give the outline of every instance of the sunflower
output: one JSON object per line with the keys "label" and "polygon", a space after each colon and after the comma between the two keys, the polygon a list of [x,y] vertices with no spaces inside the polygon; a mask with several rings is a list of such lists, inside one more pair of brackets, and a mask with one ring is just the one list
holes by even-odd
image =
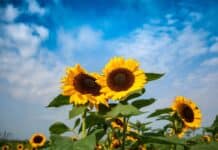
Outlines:
{"label": "sunflower", "polygon": [[23,150],[24,149],[24,145],[22,144],[17,144],[17,150]]}
{"label": "sunflower", "polygon": [[110,150],[116,149],[120,147],[122,143],[121,142],[120,140],[114,137],[112,137],[111,145],[110,146]]}
{"label": "sunflower", "polygon": [[105,66],[103,70],[103,72],[104,76],[96,81],[102,86],[101,92],[106,93],[107,97],[112,99],[115,100],[124,100],[126,97],[135,92],[142,89],[147,81],[146,80],[147,78],[144,72],[144,71],[139,68],[139,64],[136,60],[130,59],[125,59],[121,57],[113,57]]}
{"label": "sunflower", "polygon": [[63,77],[61,81],[62,83],[62,95],[66,96],[70,96],[70,103],[72,103],[75,105],[83,105],[88,104],[89,101],[90,103],[90,104],[95,106],[101,103],[107,105],[107,101],[105,98],[104,94],[101,94],[100,89],[101,91],[101,86],[95,80],[101,76],[95,73],[91,74],[89,74],[87,73],[85,69],[84,69],[78,64],[73,67],[67,68],[66,72],[66,76]]}
{"label": "sunflower", "polygon": [[138,150],[146,150],[146,145],[144,143],[143,145],[139,145]]}
{"label": "sunflower", "polygon": [[11,148],[7,145],[3,145],[1,149],[4,150],[9,150]]}
{"label": "sunflower", "polygon": [[95,150],[103,150],[103,146],[101,144],[97,144],[95,147]]}
{"label": "sunflower", "polygon": [[218,142],[218,134],[217,132],[214,136],[214,140]]}
{"label": "sunflower", "polygon": [[128,136],[126,137],[127,141],[136,142],[138,139],[132,136]]}
{"label": "sunflower", "polygon": [[207,143],[210,143],[211,141],[211,137],[209,135],[206,135],[202,136],[203,141]]}
{"label": "sunflower", "polygon": [[176,133],[177,137],[180,138],[184,137],[185,133],[187,132],[189,128],[187,127],[183,127],[180,131]]}
{"label": "sunflower", "polygon": [[45,145],[46,139],[45,135],[41,133],[37,133],[33,134],[29,140],[30,143],[33,148],[41,147]]}
{"label": "sunflower", "polygon": [[177,112],[178,114],[181,118],[185,126],[189,128],[194,129],[199,128],[201,126],[202,116],[200,109],[197,107],[195,103],[188,99],[182,96],[177,96],[174,101],[171,107],[173,111]]}
{"label": "sunflower", "polygon": [[[112,128],[116,129],[116,128],[122,131],[124,127],[124,125],[123,118],[118,118],[114,119],[111,123]],[[130,129],[130,128],[127,124],[127,131],[131,130]]]}

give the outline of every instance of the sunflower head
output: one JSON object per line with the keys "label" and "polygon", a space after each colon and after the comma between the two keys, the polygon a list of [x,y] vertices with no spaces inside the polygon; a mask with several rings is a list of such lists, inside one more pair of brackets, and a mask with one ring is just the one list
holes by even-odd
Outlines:
{"label": "sunflower head", "polygon": [[217,132],[214,136],[214,140],[218,142],[218,134]]}
{"label": "sunflower head", "polygon": [[127,136],[126,139],[127,141],[136,142],[138,139],[132,136]]}
{"label": "sunflower head", "polygon": [[143,145],[139,145],[138,150],[146,150],[146,145],[144,143]]}
{"label": "sunflower head", "polygon": [[[115,118],[111,123],[112,128],[116,129],[120,129],[118,130],[123,131],[124,127],[124,123],[123,118]],[[130,131],[130,128],[127,124],[127,131]]]}
{"label": "sunflower head", "polygon": [[66,73],[66,74],[62,79],[62,95],[69,96],[70,96],[70,103],[74,104],[75,105],[84,105],[89,103],[89,101],[91,105],[97,105],[100,103],[107,104],[107,102],[105,98],[101,93],[100,90],[101,90],[101,86],[96,82],[97,74],[88,74],[85,69],[84,69],[79,65],[78,64],[73,67],[67,68]]}
{"label": "sunflower head", "polygon": [[24,149],[24,145],[20,143],[21,144],[17,144],[17,150],[23,150]]}
{"label": "sunflower head", "polygon": [[103,146],[101,144],[97,144],[95,148],[95,150],[103,150]]}
{"label": "sunflower head", "polygon": [[106,94],[108,98],[110,98],[114,100],[123,100],[129,95],[143,88],[146,82],[146,77],[144,71],[139,68],[139,64],[136,60],[130,59],[125,59],[121,57],[114,57],[106,64],[104,69],[103,70],[104,76],[96,81],[102,86],[102,90],[101,91]]}
{"label": "sunflower head", "polygon": [[210,143],[211,141],[211,137],[208,135],[204,135],[203,137],[202,135],[202,140],[207,143]]}
{"label": "sunflower head", "polygon": [[179,116],[182,120],[185,126],[189,128],[195,129],[200,127],[201,126],[202,116],[200,109],[197,107],[195,103],[188,99],[182,96],[177,96],[174,101],[171,107]]}
{"label": "sunflower head", "polygon": [[115,149],[119,148],[121,145],[122,144],[120,140],[116,138],[112,137],[112,139],[110,147],[112,150]]}
{"label": "sunflower head", "polygon": [[3,145],[1,149],[4,150],[9,150],[10,149],[9,145],[5,145],[7,144]]}
{"label": "sunflower head", "polygon": [[45,145],[46,141],[46,138],[44,134],[40,133],[37,133],[33,134],[31,138],[29,140],[30,143],[33,148],[41,147]]}
{"label": "sunflower head", "polygon": [[184,137],[185,133],[189,130],[189,128],[184,126],[184,127],[175,133],[176,134],[178,138],[180,138]]}

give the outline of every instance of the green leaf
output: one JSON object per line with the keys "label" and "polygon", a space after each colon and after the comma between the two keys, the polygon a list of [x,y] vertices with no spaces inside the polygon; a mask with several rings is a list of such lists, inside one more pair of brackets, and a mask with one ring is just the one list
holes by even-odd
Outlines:
{"label": "green leaf", "polygon": [[77,118],[74,125],[74,130],[80,123],[80,118]]}
{"label": "green leaf", "polygon": [[105,123],[105,119],[101,116],[95,113],[90,113],[90,115],[86,117],[86,128],[89,128],[97,124],[102,125]]}
{"label": "green leaf", "polygon": [[50,133],[53,134],[61,134],[70,130],[70,128],[63,123],[61,122],[57,122],[53,124],[52,124],[49,129]]}
{"label": "green leaf", "polygon": [[170,108],[166,108],[162,109],[158,109],[154,112],[148,116],[148,118],[153,117],[159,116],[159,115],[168,113],[172,112],[172,109]]}
{"label": "green leaf", "polygon": [[144,88],[140,90],[133,93],[123,100],[123,101],[127,101],[134,98],[138,97],[144,94],[145,93],[145,89]]}
{"label": "green leaf", "polygon": [[59,135],[53,134],[52,134],[50,138],[51,140],[51,149],[54,150],[74,150],[74,144],[73,140],[69,137],[64,137]]}
{"label": "green leaf", "polygon": [[69,96],[58,95],[58,96],[53,99],[49,104],[47,107],[60,107],[61,106],[70,104],[69,101]]}
{"label": "green leaf", "polygon": [[153,98],[149,98],[151,99],[140,99],[133,102],[132,101],[132,105],[138,108],[139,109],[146,106],[153,104],[155,101],[155,99]]}
{"label": "green leaf", "polygon": [[69,137],[66,137],[58,135],[52,134],[51,138],[50,136],[51,142],[51,149],[54,150],[94,150],[96,143],[96,134],[99,134],[97,133],[102,132],[102,130],[97,130],[88,136],[82,139],[77,141],[73,141],[73,139]]}
{"label": "green leaf", "polygon": [[147,81],[151,81],[156,80],[162,77],[164,74],[150,73],[145,73],[145,74],[147,77]]}
{"label": "green leaf", "polygon": [[79,115],[85,111],[86,107],[87,106],[80,106],[76,107],[73,107],[71,111],[69,113],[69,119],[71,119]]}
{"label": "green leaf", "polygon": [[75,142],[74,147],[73,145],[73,150],[94,150],[95,148],[96,143],[96,139],[95,134],[91,134],[93,135],[88,136],[85,138]]}
{"label": "green leaf", "polygon": [[120,103],[118,104],[107,113],[106,114],[105,116],[107,117],[111,117],[114,118],[120,116],[125,116],[129,117],[130,116],[142,114],[144,112],[139,111],[139,109],[134,106],[130,104],[126,105],[124,105]]}
{"label": "green leaf", "polygon": [[212,142],[208,144],[196,144],[196,145],[191,147],[191,150],[218,150],[218,143],[216,142]]}
{"label": "green leaf", "polygon": [[170,137],[154,136],[141,136],[141,139],[143,143],[151,143],[166,144],[174,144],[183,145],[187,144],[185,142],[185,140],[177,138],[178,137]]}

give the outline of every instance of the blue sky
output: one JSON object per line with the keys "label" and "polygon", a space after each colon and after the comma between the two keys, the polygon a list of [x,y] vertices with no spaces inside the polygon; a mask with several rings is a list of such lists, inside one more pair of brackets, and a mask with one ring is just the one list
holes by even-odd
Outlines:
{"label": "blue sky", "polygon": [[182,1],[170,0],[112,0],[108,1],[98,0],[89,1],[89,0],[62,0],[47,1],[43,0],[23,1],[13,1],[2,0],[0,4],[0,51],[0,131],[6,130],[12,132],[12,138],[29,138],[32,133],[37,132],[45,132],[48,136],[48,129],[49,125],[56,121],[64,121],[72,126],[73,121],[67,121],[68,112],[71,107],[65,107],[58,109],[47,109],[45,107],[53,97],[60,93],[60,79],[63,74],[66,67],[79,63],[90,71],[95,71],[100,72],[106,62],[113,56],[122,56],[139,60],[143,69],[148,72],[164,72],[167,74],[160,80],[146,85],[146,97],[154,97],[158,99],[155,105],[148,108],[148,111],[169,106],[176,95],[183,95],[192,99],[198,104],[204,114],[203,126],[209,125],[217,113],[218,99],[217,101],[218,75],[218,19],[216,19],[218,4],[215,0],[206,1],[202,0],[186,0]]}

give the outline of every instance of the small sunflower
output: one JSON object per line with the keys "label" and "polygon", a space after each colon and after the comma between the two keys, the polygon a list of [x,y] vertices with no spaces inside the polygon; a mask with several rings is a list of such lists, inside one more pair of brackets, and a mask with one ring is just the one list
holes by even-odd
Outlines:
{"label": "small sunflower", "polygon": [[20,143],[21,144],[17,144],[17,150],[23,150],[24,149],[24,145]]}
{"label": "small sunflower", "polygon": [[206,135],[202,136],[203,141],[207,143],[210,143],[211,141],[211,137],[209,135]]}
{"label": "small sunflower", "polygon": [[122,143],[121,142],[119,139],[112,137],[111,145],[110,146],[110,150],[116,149],[120,147]]}
{"label": "small sunflower", "polygon": [[139,64],[136,60],[130,59],[125,59],[121,57],[114,57],[106,64],[104,70],[103,68],[103,72],[104,76],[96,81],[102,86],[102,90],[101,91],[106,94],[107,97],[112,99],[115,100],[123,100],[131,94],[137,91],[142,89],[147,81],[146,80],[147,78],[144,72],[144,71],[139,68]]}
{"label": "small sunflower", "polygon": [[95,106],[101,103],[107,105],[107,100],[106,100],[104,95],[100,92],[101,88],[101,87],[96,81],[98,77],[101,77],[95,73],[91,74],[88,74],[85,69],[84,69],[78,64],[73,67],[67,68],[66,72],[66,76],[63,77],[61,81],[62,83],[62,95],[69,96],[70,96],[70,103],[72,103],[76,105],[84,105],[90,102],[90,104]]}
{"label": "small sunflower", "polygon": [[[116,128],[122,131],[124,127],[124,125],[123,118],[118,118],[114,119],[111,123],[112,128],[116,129]],[[127,124],[127,131],[131,130],[130,129],[130,128]]]}
{"label": "small sunflower", "polygon": [[200,109],[197,107],[195,103],[188,99],[182,96],[177,96],[174,101],[171,107],[172,109],[173,110],[178,113],[178,114],[181,118],[185,126],[189,128],[194,129],[199,128],[201,126],[202,116]]}
{"label": "small sunflower", "polygon": [[1,149],[4,150],[9,150],[11,148],[7,145],[3,145]]}
{"label": "small sunflower", "polygon": [[95,150],[103,150],[103,146],[101,144],[97,144],[95,148]]}
{"label": "small sunflower", "polygon": [[138,139],[132,136],[128,136],[126,137],[127,141],[136,142]]}
{"label": "small sunflower", "polygon": [[143,145],[139,145],[138,150],[146,150],[146,145],[144,143]]}
{"label": "small sunflower", "polygon": [[218,142],[218,134],[217,132],[214,136],[214,140]]}
{"label": "small sunflower", "polygon": [[187,132],[189,128],[187,127],[183,127],[180,131],[176,133],[177,137],[180,138],[184,137],[185,133]]}
{"label": "small sunflower", "polygon": [[46,139],[45,135],[41,133],[37,133],[33,134],[29,140],[30,143],[33,148],[41,147],[45,145]]}

